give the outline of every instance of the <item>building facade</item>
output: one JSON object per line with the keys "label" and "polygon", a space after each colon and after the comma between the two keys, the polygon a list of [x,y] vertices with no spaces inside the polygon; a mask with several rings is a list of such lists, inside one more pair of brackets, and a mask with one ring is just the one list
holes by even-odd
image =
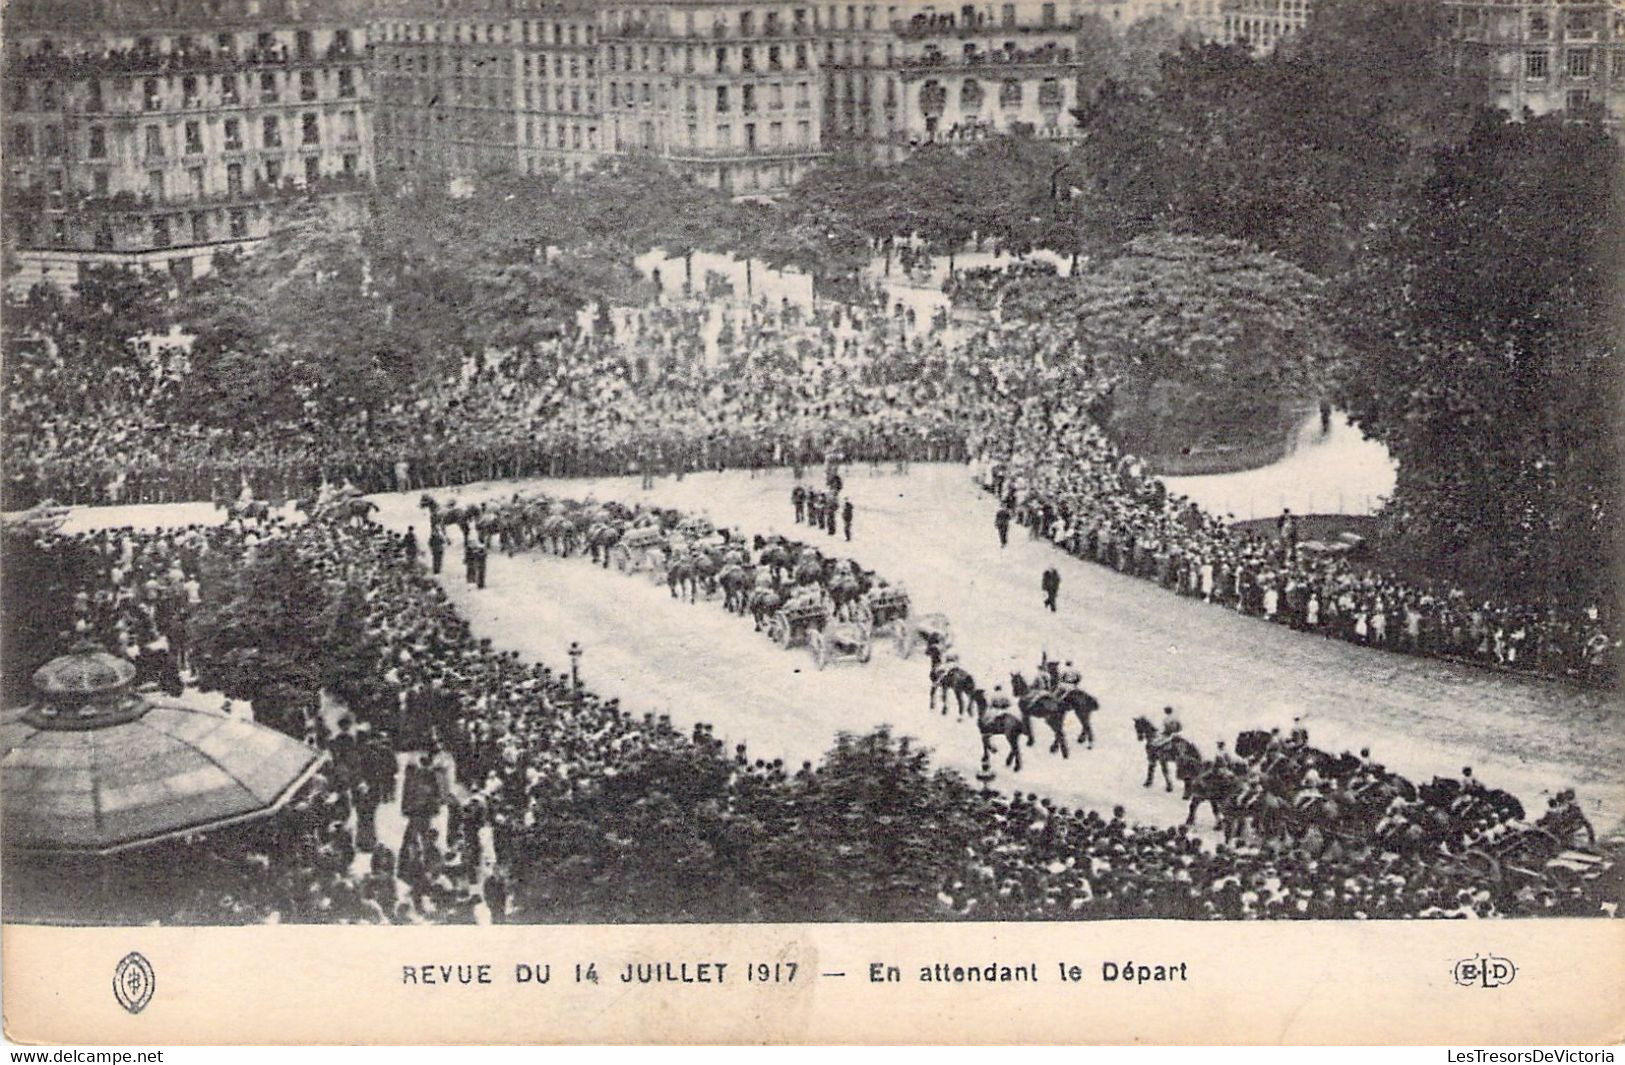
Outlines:
{"label": "building facade", "polygon": [[668,160],[703,183],[735,195],[761,195],[781,191],[798,181],[822,154],[816,9],[808,3],[693,2],[669,0],[663,3],[607,4],[600,13],[600,57],[609,151],[620,156],[652,156]]}
{"label": "building facade", "polygon": [[899,74],[903,89],[904,124],[910,147],[926,143],[961,142],[1014,131],[1048,139],[1066,139],[1077,133],[1071,111],[1079,104],[1079,66],[1076,54],[1077,34],[1083,11],[1079,5],[1064,6],[1048,0],[1020,0],[964,6],[952,12],[918,11],[893,24],[892,31],[899,42]]}
{"label": "building facade", "polygon": [[1222,44],[1244,46],[1256,54],[1264,54],[1273,50],[1280,41],[1300,31],[1307,24],[1312,8],[1312,0],[1219,0],[1217,12],[1204,12],[1199,17],[1199,24],[1207,38]]}
{"label": "building facade", "polygon": [[1599,117],[1617,132],[1625,125],[1625,2],[1598,0],[1558,3],[1517,1],[1492,3],[1445,0],[1459,59],[1487,79],[1492,104],[1516,117],[1562,112]]}
{"label": "building facade", "polygon": [[599,151],[594,15],[585,0],[563,3],[532,0],[389,0],[373,7],[373,65],[379,111],[377,121],[379,166],[384,171],[466,173],[494,167],[534,174],[549,166],[573,169]]}
{"label": "building facade", "polygon": [[214,254],[264,239],[280,206],[306,198],[352,198],[371,181],[373,134],[365,25],[330,1],[218,0],[207,5],[144,0],[16,0],[7,6],[4,183],[13,280],[23,285],[42,278],[71,282],[82,264],[113,262],[163,267],[181,274],[208,268]]}

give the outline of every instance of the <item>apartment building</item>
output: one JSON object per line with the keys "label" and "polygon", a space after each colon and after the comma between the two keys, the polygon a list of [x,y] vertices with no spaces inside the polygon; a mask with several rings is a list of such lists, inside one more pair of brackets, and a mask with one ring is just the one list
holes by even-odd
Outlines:
{"label": "apartment building", "polygon": [[639,4],[610,3],[601,11],[599,30],[608,152],[622,156],[651,156],[667,160],[708,185],[736,195],[772,194],[796,183],[822,154],[816,9],[810,4],[666,0]]}
{"label": "apartment building", "polygon": [[1011,2],[965,4],[946,10],[904,4],[890,29],[898,44],[897,74],[902,86],[903,124],[909,146],[980,139],[992,135],[1016,132],[1044,138],[1067,139],[1077,132],[1071,112],[1078,104],[1077,32],[1085,9],[1079,4],[1064,4],[1049,0],[1015,0]]}
{"label": "apartment building", "polygon": [[136,0],[13,0],[6,9],[4,186],[10,280],[21,285],[43,278],[71,284],[82,264],[117,262],[166,268],[182,275],[208,268],[215,254],[262,240],[282,206],[313,197],[353,200],[371,179],[373,134],[364,22],[334,0],[212,0],[207,4]]}
{"label": "apartment building", "polygon": [[1205,12],[1198,19],[1206,38],[1222,44],[1244,46],[1256,54],[1264,54],[1273,50],[1280,41],[1300,31],[1307,24],[1312,8],[1312,0],[1219,0],[1217,13]]}
{"label": "apartment building", "polygon": [[1559,113],[1600,118],[1616,132],[1625,127],[1625,2],[1601,0],[1556,3],[1519,0],[1494,3],[1445,0],[1459,60],[1487,79],[1490,102],[1515,117]]}

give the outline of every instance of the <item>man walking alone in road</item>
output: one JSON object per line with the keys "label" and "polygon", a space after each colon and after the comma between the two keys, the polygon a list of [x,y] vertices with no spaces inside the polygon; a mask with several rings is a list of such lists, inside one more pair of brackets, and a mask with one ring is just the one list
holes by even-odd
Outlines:
{"label": "man walking alone in road", "polygon": [[1044,606],[1052,612],[1057,612],[1057,598],[1060,585],[1060,576],[1057,570],[1052,566],[1044,571],[1041,581],[1041,585],[1044,595]]}
{"label": "man walking alone in road", "polygon": [[852,528],[854,512],[852,503],[849,499],[843,502],[841,517],[844,531],[844,537],[847,542],[850,542],[852,538]]}
{"label": "man walking alone in road", "polygon": [[1008,541],[1008,535],[1011,518],[1010,512],[1002,503],[995,515],[994,520],[1001,547],[1007,547]]}

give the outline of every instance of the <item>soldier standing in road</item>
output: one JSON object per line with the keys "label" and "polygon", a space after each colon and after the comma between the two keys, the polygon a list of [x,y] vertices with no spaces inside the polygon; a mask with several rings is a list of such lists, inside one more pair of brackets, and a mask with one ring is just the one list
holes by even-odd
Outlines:
{"label": "soldier standing in road", "polygon": [[431,528],[428,544],[431,556],[433,575],[441,574],[446,543],[446,539],[439,525],[435,524]]}
{"label": "soldier standing in road", "polygon": [[488,546],[483,538],[477,538],[472,543],[470,549],[470,581],[483,590],[486,586],[486,570],[488,555]]}
{"label": "soldier standing in road", "polygon": [[1002,503],[995,515],[994,521],[1001,547],[1008,547],[1008,536],[1011,519],[1010,512]]}
{"label": "soldier standing in road", "polygon": [[794,510],[794,519],[797,524],[803,523],[806,515],[807,493],[803,485],[797,484],[792,488],[791,499]]}
{"label": "soldier standing in road", "polygon": [[1045,570],[1041,579],[1041,585],[1044,595],[1044,606],[1052,612],[1057,612],[1057,600],[1060,583],[1060,576],[1057,570],[1052,566]]}
{"label": "soldier standing in road", "polygon": [[848,499],[843,503],[841,516],[844,530],[844,539],[849,543],[852,538],[852,528],[854,513],[853,503]]}

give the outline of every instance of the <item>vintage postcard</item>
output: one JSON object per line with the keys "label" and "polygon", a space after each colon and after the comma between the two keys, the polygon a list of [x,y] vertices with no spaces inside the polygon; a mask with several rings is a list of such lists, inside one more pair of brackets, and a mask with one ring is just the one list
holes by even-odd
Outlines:
{"label": "vintage postcard", "polygon": [[1625,730],[1621,726],[1625,8],[1619,0],[890,0],[9,0],[3,18],[3,422],[0,760],[6,1034],[19,1043],[1352,1043],[1611,1045],[1625,1038]]}

